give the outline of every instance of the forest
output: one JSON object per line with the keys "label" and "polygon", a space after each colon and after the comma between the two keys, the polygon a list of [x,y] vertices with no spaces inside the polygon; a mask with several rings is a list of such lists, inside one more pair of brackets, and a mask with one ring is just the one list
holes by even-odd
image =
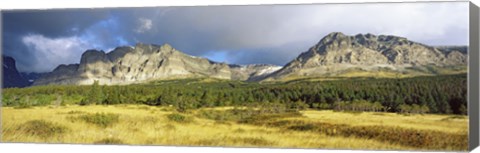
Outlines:
{"label": "forest", "polygon": [[26,88],[11,88],[3,89],[3,106],[9,106],[17,108],[26,108],[34,106],[59,105],[90,105],[143,104],[153,106],[168,106],[176,108],[180,112],[191,109],[222,106],[250,106],[254,107],[265,106],[281,106],[287,109],[295,110],[310,109],[345,111],[361,111],[410,113],[421,114],[425,113],[444,114],[467,114],[467,74],[457,74],[455,75],[431,76],[425,76],[406,78],[342,78],[321,81],[307,80],[298,80],[286,82],[266,83],[261,83],[221,80],[206,78],[155,81],[142,84],[126,85],[115,85],[109,86],[96,82],[91,85],[82,86],[66,85],[35,86]]}

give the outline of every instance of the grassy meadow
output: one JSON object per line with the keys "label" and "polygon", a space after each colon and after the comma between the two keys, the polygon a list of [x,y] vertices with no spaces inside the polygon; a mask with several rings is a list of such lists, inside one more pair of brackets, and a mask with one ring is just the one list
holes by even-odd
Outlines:
{"label": "grassy meadow", "polygon": [[450,75],[407,77],[403,78],[339,77],[328,79],[304,79],[282,82],[259,83],[203,78],[168,80],[159,80],[144,84],[120,85],[106,86],[96,81],[91,85],[78,86],[74,85],[61,85],[35,86],[24,88],[10,88],[2,90],[2,142],[63,143],[103,144],[156,145],[250,147],[344,149],[466,151],[468,141],[467,94],[467,74]]}
{"label": "grassy meadow", "polygon": [[161,145],[202,146],[255,147],[296,148],[349,149],[414,150],[467,150],[468,140],[468,117],[463,115],[404,114],[383,112],[357,112],[308,109],[296,112],[268,113],[260,113],[256,110],[251,108],[215,107],[195,109],[182,112],[177,112],[174,108],[166,106],[152,106],[133,104],[120,104],[116,105],[94,105],[82,106],[76,105],[54,106],[39,106],[24,108],[2,107],[2,142],[64,143],[99,144]]}

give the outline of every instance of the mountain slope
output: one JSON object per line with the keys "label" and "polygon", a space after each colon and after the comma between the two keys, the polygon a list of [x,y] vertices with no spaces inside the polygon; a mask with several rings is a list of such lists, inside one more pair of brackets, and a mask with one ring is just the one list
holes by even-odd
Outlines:
{"label": "mountain slope", "polygon": [[29,83],[26,79],[22,77],[16,68],[16,64],[15,59],[14,59],[11,57],[2,55],[3,61],[3,78],[2,82],[3,84],[3,88],[18,87],[24,87],[29,85]]}
{"label": "mountain slope", "polygon": [[433,46],[438,49],[439,49],[444,52],[447,53],[451,52],[452,51],[458,51],[462,53],[463,54],[467,54],[468,52],[468,46]]}
{"label": "mountain slope", "polygon": [[33,84],[34,81],[40,78],[47,73],[27,72],[29,73],[25,72],[20,72],[20,75],[27,80],[29,80],[27,81],[31,84]]}
{"label": "mountain slope", "polygon": [[382,35],[378,36],[370,34],[360,34],[353,36],[348,36],[338,32],[328,34],[315,45],[279,70],[266,77],[265,81],[282,80],[294,78],[330,76],[337,76],[342,73],[356,71],[364,71],[371,72],[387,70],[391,72],[400,73],[410,73],[409,70],[413,69],[421,69],[424,67],[434,67],[467,66],[467,55],[459,51],[455,50],[446,51],[422,44],[407,40],[406,38]]}
{"label": "mountain slope", "polygon": [[146,82],[154,80],[163,79],[193,78],[198,77],[207,77],[221,79],[246,80],[250,78],[236,75],[245,75],[249,76],[257,71],[262,71],[270,66],[264,66],[251,71],[249,70],[241,70],[224,63],[217,63],[204,58],[187,55],[173,48],[167,44],[160,46],[156,45],[138,44],[133,47],[119,47],[108,53],[102,51],[92,50],[88,50],[82,54],[80,64],[60,65],[55,70],[34,82],[34,85],[59,84],[92,84],[96,79],[102,84],[126,84]]}
{"label": "mountain slope", "polygon": [[264,79],[269,74],[274,72],[282,68],[281,66],[272,65],[268,64],[258,64],[242,65],[238,65],[232,64],[228,66],[230,66],[232,74],[232,80],[239,80],[252,81],[256,81]]}

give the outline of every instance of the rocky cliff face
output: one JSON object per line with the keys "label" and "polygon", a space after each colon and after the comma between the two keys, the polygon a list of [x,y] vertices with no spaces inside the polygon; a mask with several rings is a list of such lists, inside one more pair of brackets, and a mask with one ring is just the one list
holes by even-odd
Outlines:
{"label": "rocky cliff face", "polygon": [[16,64],[15,60],[11,57],[2,55],[3,61],[3,71],[2,75],[3,79],[2,82],[3,88],[20,87],[24,87],[29,85],[29,83],[26,79],[22,77],[16,68]]}
{"label": "rocky cliff face", "polygon": [[453,50],[446,51],[433,47],[407,40],[406,38],[382,35],[378,36],[370,34],[360,34],[353,36],[347,36],[342,33],[336,32],[328,35],[321,39],[318,43],[289,63],[284,67],[278,71],[268,76],[266,80],[273,80],[291,77],[302,77],[323,76],[332,74],[354,68],[366,70],[366,71],[387,68],[399,72],[409,67],[434,66],[442,67],[456,65],[467,65],[467,55],[461,51]]}
{"label": "rocky cliff face", "polygon": [[257,76],[263,74],[257,74],[264,69],[268,69],[270,66],[252,66],[256,70],[237,68],[225,63],[217,63],[204,58],[187,55],[173,48],[168,43],[161,46],[142,44],[138,44],[133,47],[119,47],[108,53],[101,51],[93,50],[89,50],[84,53],[81,58],[80,64],[62,65],[58,66],[54,71],[35,81],[34,85],[59,84],[92,84],[95,80],[99,80],[100,84],[125,84],[138,83],[161,79],[171,79],[200,77],[208,77],[222,79],[248,80],[250,76]]}
{"label": "rocky cliff face", "polygon": [[283,67],[264,64],[242,65],[232,65],[214,62],[204,58],[187,55],[166,44],[160,46],[156,45],[138,44],[134,46],[119,47],[108,53],[95,50],[88,50],[82,55],[80,64],[60,65],[53,71],[36,80],[33,85],[62,84],[92,84],[95,80],[99,80],[101,84],[128,84],[145,82],[162,79],[173,79],[199,77],[206,77],[231,80],[254,81],[272,81],[290,78],[334,76],[352,70],[360,70],[366,72],[371,72],[387,70],[405,74],[414,69],[420,71],[419,73],[441,73],[431,68],[459,66],[467,67],[467,47],[433,47],[411,41],[401,37],[383,35],[361,34],[349,36],[336,32],[328,35],[323,38],[314,46]]}

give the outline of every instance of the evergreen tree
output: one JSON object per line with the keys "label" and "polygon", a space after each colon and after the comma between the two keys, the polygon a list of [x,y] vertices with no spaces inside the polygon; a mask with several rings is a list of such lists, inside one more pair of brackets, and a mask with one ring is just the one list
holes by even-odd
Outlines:
{"label": "evergreen tree", "polygon": [[85,99],[81,101],[80,105],[100,104],[102,104],[104,97],[102,90],[102,89],[99,84],[99,81],[97,80],[95,80],[93,84],[90,87],[90,89],[87,94]]}

